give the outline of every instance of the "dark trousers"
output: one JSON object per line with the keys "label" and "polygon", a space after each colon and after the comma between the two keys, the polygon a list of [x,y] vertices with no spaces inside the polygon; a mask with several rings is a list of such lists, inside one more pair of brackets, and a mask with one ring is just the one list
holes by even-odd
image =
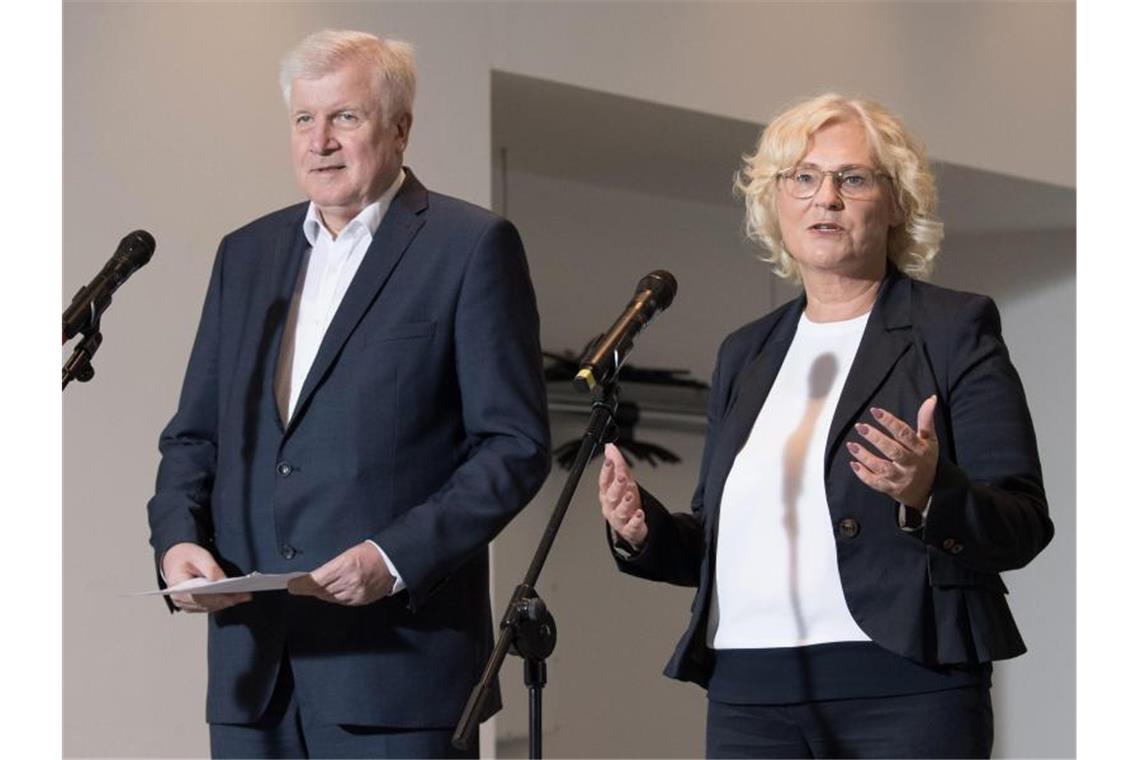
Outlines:
{"label": "dark trousers", "polygon": [[989,686],[958,688],[928,693],[889,697],[828,700],[781,705],[737,705],[709,701],[706,735],[707,758],[989,758],[993,746],[993,720]]}
{"label": "dark trousers", "polygon": [[210,724],[211,754],[213,758],[479,758],[478,733],[469,751],[456,750],[450,742],[454,728],[411,729],[314,723],[307,718],[296,696],[292,672],[287,657],[282,664],[274,692],[264,715],[255,724]]}

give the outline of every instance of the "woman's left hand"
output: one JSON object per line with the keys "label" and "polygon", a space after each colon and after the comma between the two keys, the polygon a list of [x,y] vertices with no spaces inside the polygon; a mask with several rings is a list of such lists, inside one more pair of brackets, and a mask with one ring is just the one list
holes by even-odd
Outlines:
{"label": "woman's left hand", "polygon": [[934,426],[934,412],[938,397],[932,396],[925,400],[917,414],[917,431],[889,412],[874,407],[870,409],[871,415],[886,429],[886,433],[870,425],[859,423],[855,425],[856,431],[886,458],[877,457],[861,444],[848,441],[847,448],[855,459],[849,463],[857,477],[869,487],[889,495],[902,504],[920,510],[925,508],[933,485],[938,459],[939,446]]}

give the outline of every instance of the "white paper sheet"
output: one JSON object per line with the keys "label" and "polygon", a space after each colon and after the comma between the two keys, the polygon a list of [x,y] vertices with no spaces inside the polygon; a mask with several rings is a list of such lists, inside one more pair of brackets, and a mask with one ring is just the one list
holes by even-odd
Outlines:
{"label": "white paper sheet", "polygon": [[254,571],[248,575],[215,581],[210,581],[204,578],[193,578],[179,584],[159,590],[132,593],[131,596],[152,595],[166,595],[185,592],[202,593],[227,593],[254,592],[286,589],[288,582],[293,579],[308,574],[304,572],[297,572],[281,574],[263,574]]}

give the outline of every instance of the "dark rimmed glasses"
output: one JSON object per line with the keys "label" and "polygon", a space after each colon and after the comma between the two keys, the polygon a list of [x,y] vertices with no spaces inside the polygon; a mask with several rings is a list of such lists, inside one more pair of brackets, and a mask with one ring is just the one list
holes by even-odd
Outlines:
{"label": "dark rimmed glasses", "polygon": [[798,199],[809,199],[814,197],[822,186],[824,180],[829,174],[833,177],[838,193],[844,198],[852,200],[865,200],[873,197],[881,179],[890,181],[890,175],[865,166],[850,166],[831,171],[825,170],[810,164],[806,164],[783,170],[776,175],[780,186],[791,196]]}

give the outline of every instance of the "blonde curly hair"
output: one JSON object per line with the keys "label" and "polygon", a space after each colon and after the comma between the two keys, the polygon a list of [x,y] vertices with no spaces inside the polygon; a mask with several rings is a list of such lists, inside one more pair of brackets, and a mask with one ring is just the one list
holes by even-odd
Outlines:
{"label": "blonde curly hair", "polygon": [[888,231],[888,256],[902,272],[922,280],[930,276],[943,236],[943,225],[936,215],[937,193],[935,182],[924,148],[918,139],[907,130],[899,118],[877,103],[863,98],[827,93],[800,102],[780,113],[763,131],[754,153],[743,156],[744,166],[735,176],[734,189],[744,197],[746,212],[745,230],[748,237],[758,242],[770,252],[769,256],[759,255],[761,260],[772,264],[775,275],[799,281],[800,277],[798,266],[785,247],[780,233],[776,197],[777,173],[794,165],[806,154],[811,137],[823,127],[837,122],[852,121],[861,125],[880,169],[891,177],[890,187],[904,217],[904,222]]}

